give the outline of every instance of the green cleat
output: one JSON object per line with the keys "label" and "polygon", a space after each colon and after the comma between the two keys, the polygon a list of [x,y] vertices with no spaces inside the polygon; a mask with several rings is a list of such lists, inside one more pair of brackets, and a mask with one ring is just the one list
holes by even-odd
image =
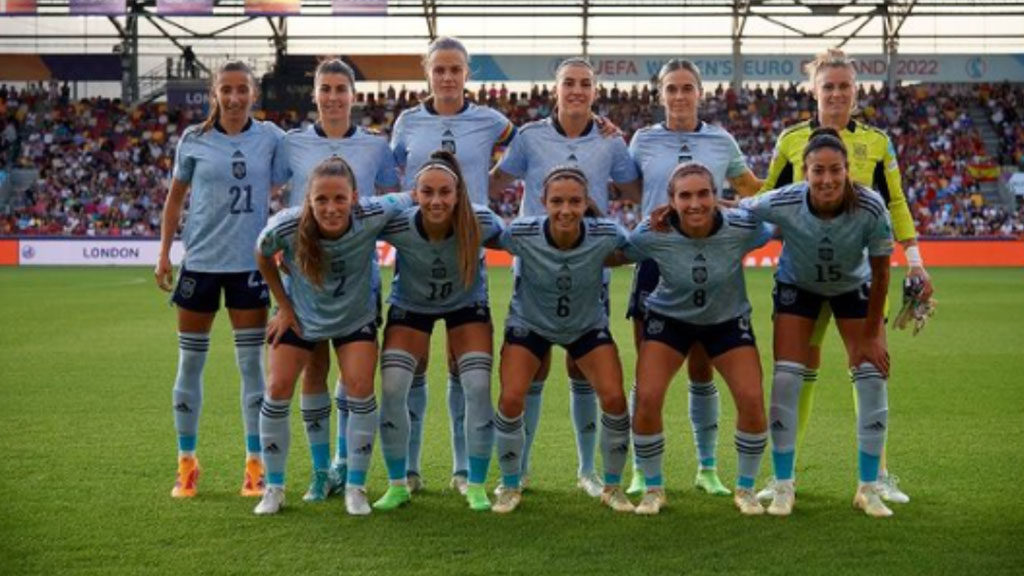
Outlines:
{"label": "green cleat", "polygon": [[465,495],[468,503],[471,510],[476,511],[489,511],[491,508],[491,504],[487,496],[486,491],[483,485],[473,484],[468,486]]}
{"label": "green cleat", "polygon": [[373,508],[382,511],[388,511],[396,509],[410,502],[411,498],[410,492],[407,486],[403,485],[390,485],[384,495],[373,504]]}
{"label": "green cleat", "polygon": [[646,483],[645,478],[639,470],[634,470],[631,482],[625,493],[631,495],[638,495],[646,493]]}
{"label": "green cleat", "polygon": [[716,495],[720,496],[731,495],[731,491],[721,482],[717,474],[717,470],[713,468],[699,470],[694,483],[697,488],[711,495]]}

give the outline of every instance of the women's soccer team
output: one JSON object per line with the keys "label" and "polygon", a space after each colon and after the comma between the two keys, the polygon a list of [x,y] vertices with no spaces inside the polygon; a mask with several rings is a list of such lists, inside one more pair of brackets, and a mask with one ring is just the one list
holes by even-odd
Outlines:
{"label": "women's soccer team", "polygon": [[[222,291],[234,332],[247,453],[241,494],[260,498],[255,514],[275,514],[284,507],[292,398],[301,377],[300,409],[312,461],[312,478],[303,499],[312,503],[342,492],[348,514],[363,515],[407,505],[424,486],[420,465],[428,386],[425,377],[434,323],[445,322],[448,401],[453,459],[450,485],[474,511],[513,512],[523,499],[553,345],[565,348],[581,490],[615,511],[656,515],[665,504],[663,407],[670,383],[685,362],[689,379],[689,412],[696,449],[696,487],[712,495],[731,495],[742,515],[790,515],[795,505],[795,452],[807,422],[824,329],[832,316],[844,344],[856,398],[858,483],[853,505],[874,518],[893,514],[886,502],[909,501],[883,463],[888,422],[886,321],[890,260],[895,238],[905,247],[911,275],[931,293],[901,189],[893,147],[884,133],[850,119],[856,103],[855,67],[840,51],[830,50],[811,63],[808,76],[818,103],[817,116],[781,135],[767,182],[754,176],[731,134],[698,118],[704,92],[699,69],[690,61],[673,58],[657,75],[665,121],[637,131],[628,147],[612,122],[592,114],[597,82],[592,66],[582,57],[564,60],[555,71],[556,104],[551,117],[516,128],[501,113],[466,99],[470,55],[457,38],[438,38],[428,48],[423,64],[431,95],[398,117],[390,140],[351,123],[356,74],[339,58],[322,61],[314,73],[315,123],[288,133],[251,117],[257,87],[252,71],[238,60],[224,63],[213,76],[210,116],[180,137],[164,216],[156,281],[178,308],[179,361],[172,395],[179,464],[172,497],[195,497],[201,468],[196,455],[205,361]],[[783,241],[773,294],[773,357],[770,404],[766,415],[762,371],[743,274],[745,256],[775,236]],[[637,372],[627,393],[618,349],[609,329],[609,267],[637,263],[628,316],[633,322]],[[514,285],[499,356],[500,400],[492,402],[493,329],[483,248],[513,254]],[[719,402],[713,373],[718,372],[735,401],[737,474],[731,491],[716,474]],[[487,207],[489,199],[516,178],[526,183],[519,216],[507,225]],[[642,206],[644,219],[632,232],[608,217],[611,189]],[[388,480],[387,489],[371,504],[365,485],[378,433]],[[380,239],[395,247],[396,263],[385,315],[376,247]],[[181,237],[187,250],[175,283],[169,252],[188,197],[190,207]],[[759,493],[754,485],[770,437],[773,481]],[[493,453],[501,476],[492,499],[485,489]],[[270,195],[283,190],[288,207],[268,219]],[[340,373],[332,401],[327,382],[332,350]],[[632,482],[624,490],[621,479],[632,447]],[[743,198],[737,202],[720,201],[726,183]],[[337,411],[337,436],[331,456],[331,415]],[[506,148],[504,157],[491,169],[494,153]],[[267,321],[271,294],[277,310]]]}

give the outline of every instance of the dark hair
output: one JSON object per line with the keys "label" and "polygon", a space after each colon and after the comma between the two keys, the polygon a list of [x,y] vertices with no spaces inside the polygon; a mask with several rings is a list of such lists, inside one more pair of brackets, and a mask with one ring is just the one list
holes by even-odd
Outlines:
{"label": "dark hair", "polygon": [[322,75],[329,74],[339,74],[343,75],[348,79],[350,88],[355,90],[355,74],[350,66],[338,57],[325,57],[318,65],[315,71],[314,78],[315,83]]}
{"label": "dark hair", "polygon": [[476,279],[479,262],[480,240],[481,234],[474,208],[469,197],[467,187],[458,161],[455,155],[445,150],[435,150],[416,173],[416,189],[418,189],[420,177],[423,173],[433,168],[440,169],[455,177],[457,201],[452,223],[456,239],[459,269],[465,287],[469,288]]}
{"label": "dark hair", "polygon": [[230,60],[220,65],[214,74],[211,79],[210,92],[210,100],[211,104],[209,114],[202,124],[200,130],[201,133],[206,133],[213,128],[220,118],[220,104],[216,94],[216,88],[220,77],[223,73],[230,72],[243,72],[248,76],[251,87],[255,90],[256,86],[255,76],[251,69],[247,64],[240,60]]}
{"label": "dark hair", "polygon": [[357,192],[357,184],[354,172],[349,164],[341,156],[331,156],[318,164],[310,174],[299,220],[295,259],[302,273],[316,286],[322,286],[325,265],[323,252],[320,242],[321,237],[319,226],[314,217],[311,196],[316,181],[321,178],[328,177],[342,177],[348,180],[353,192]]}
{"label": "dark hair", "polygon": [[813,130],[803,151],[802,158],[805,171],[807,167],[807,159],[810,154],[818,150],[825,149],[835,150],[841,154],[844,162],[847,166],[847,173],[842,204],[840,210],[844,212],[856,210],[858,194],[849,175],[848,166],[848,154],[847,149],[838,132],[832,128],[826,127],[820,127]]}
{"label": "dark hair", "polygon": [[543,181],[542,188],[542,201],[546,201],[547,193],[550,184],[556,181],[565,180],[574,180],[583,187],[587,208],[583,216],[596,218],[603,217],[603,213],[590,196],[589,193],[589,182],[584,172],[578,167],[574,165],[557,165],[548,172]]}
{"label": "dark hair", "polygon": [[700,71],[696,64],[687,59],[677,58],[672,58],[662,66],[657,76],[659,85],[663,83],[666,76],[671,73],[680,70],[685,70],[691,73],[694,77],[697,83],[698,91],[703,92],[702,76]]}
{"label": "dark hair", "polygon": [[713,193],[717,194],[714,177],[710,169],[705,165],[699,162],[684,162],[676,166],[668,179],[667,192],[670,203],[673,196],[675,182],[680,179],[687,176],[697,174],[705,176],[710,184]]}

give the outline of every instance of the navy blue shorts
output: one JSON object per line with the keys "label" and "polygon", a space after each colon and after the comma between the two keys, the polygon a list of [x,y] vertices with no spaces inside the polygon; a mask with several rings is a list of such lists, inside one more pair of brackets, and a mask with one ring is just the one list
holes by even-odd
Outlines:
{"label": "navy blue shorts", "polygon": [[439,320],[445,321],[447,331],[471,323],[491,324],[491,315],[487,302],[481,302],[476,304],[445,313],[433,314],[428,314],[416,312],[393,305],[389,307],[386,330],[393,326],[405,326],[431,335],[435,323]]}
{"label": "navy blue shorts", "polygon": [[748,314],[721,323],[710,325],[698,325],[685,322],[662,315],[652,311],[647,311],[644,321],[644,340],[658,341],[676,350],[681,354],[687,355],[694,344],[698,343],[702,345],[710,358],[714,358],[733,349],[744,346],[755,346],[756,342]]}
{"label": "navy blue shorts", "polygon": [[[512,344],[522,346],[528,350],[541,361],[546,357],[553,345],[552,341],[537,333],[525,328],[515,327],[508,327],[505,332],[505,345]],[[589,331],[574,341],[563,346],[571,358],[577,360],[600,346],[608,344],[615,344],[610,332],[606,327]]]}
{"label": "navy blue shorts", "polygon": [[213,313],[219,309],[222,289],[224,294],[225,307],[229,309],[254,309],[267,308],[270,303],[269,290],[260,272],[256,270],[237,273],[221,273],[193,272],[182,267],[171,301],[181,308],[194,312]]}
{"label": "navy blue shorts", "polygon": [[626,316],[627,319],[642,319],[646,310],[646,299],[656,288],[660,280],[660,271],[657,264],[654,260],[644,260],[636,265],[633,284]]}
{"label": "navy blue shorts", "polygon": [[828,303],[835,318],[843,319],[863,319],[867,317],[870,288],[870,283],[865,283],[859,288],[839,295],[830,297],[821,295],[805,290],[794,285],[777,281],[773,291],[774,314],[788,314],[816,320],[820,315],[823,304]]}
{"label": "navy blue shorts", "polygon": [[[344,336],[331,338],[330,340],[333,348],[338,348],[346,344],[359,341],[368,341],[375,342],[377,334],[377,323],[373,321]],[[308,351],[312,351],[320,341],[307,340],[299,336],[290,327],[282,336],[279,343],[301,348]]]}

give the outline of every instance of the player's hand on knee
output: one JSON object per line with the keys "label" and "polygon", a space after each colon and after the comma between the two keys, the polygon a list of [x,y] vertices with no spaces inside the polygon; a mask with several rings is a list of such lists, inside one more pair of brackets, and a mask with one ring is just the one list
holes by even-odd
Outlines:
{"label": "player's hand on knee", "polygon": [[888,351],[880,337],[864,338],[859,344],[854,359],[854,366],[858,366],[864,363],[868,363],[874,366],[882,373],[885,378],[888,378],[890,363]]}
{"label": "player's hand on knee", "polygon": [[276,348],[279,344],[281,339],[290,328],[297,335],[301,337],[302,333],[300,327],[292,309],[288,306],[283,306],[278,309],[276,314],[270,319],[267,325],[267,337],[272,347]]}

